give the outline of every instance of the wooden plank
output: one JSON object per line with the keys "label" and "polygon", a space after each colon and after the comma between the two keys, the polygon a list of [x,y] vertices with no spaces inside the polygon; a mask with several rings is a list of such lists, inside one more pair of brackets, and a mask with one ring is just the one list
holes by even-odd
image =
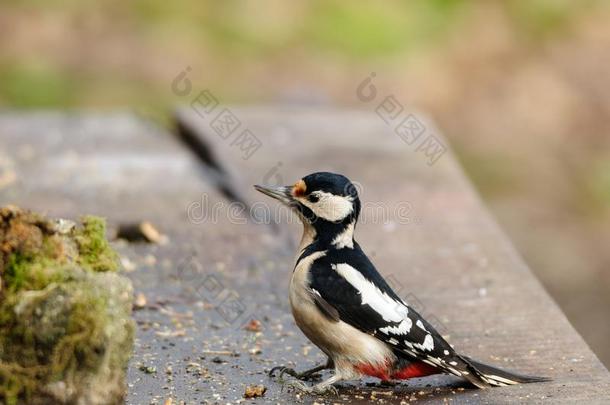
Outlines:
{"label": "wooden plank", "polygon": [[14,171],[14,181],[0,190],[1,204],[13,203],[55,215],[94,213],[118,220],[127,220],[141,217],[139,213],[160,214],[150,220],[167,222],[186,217],[184,207],[205,193],[218,200],[219,194],[198,175],[202,170],[197,161],[159,128],[128,113],[96,114],[66,114],[47,112],[34,114],[22,113],[7,113],[0,115],[0,159],[6,172]]}
{"label": "wooden plank", "polygon": [[[252,107],[227,110],[242,124],[231,135],[213,122],[216,114],[204,115],[187,108],[178,112],[178,121],[187,137],[195,135],[201,137],[233,188],[248,200],[272,204],[250,189],[254,183],[290,184],[310,172],[329,170],[345,174],[362,185],[362,201],[373,209],[366,211],[357,232],[357,238],[383,274],[390,278],[407,300],[413,302],[447,334],[451,342],[462,351],[481,360],[527,373],[552,377],[554,382],[480,391],[467,390],[454,395],[448,389],[430,392],[434,398],[448,397],[458,401],[491,402],[518,402],[548,399],[556,402],[608,398],[610,386],[608,373],[543,289],[490,216],[449,151],[431,165],[429,157],[404,141],[374,112],[293,108]],[[245,128],[260,141],[260,147],[250,156],[240,146],[240,135]],[[418,117],[427,134],[434,134],[442,142],[435,127],[425,118]],[[439,377],[431,383],[450,384],[456,382],[450,377]],[[290,231],[294,247],[300,235],[295,224]],[[279,294],[286,302],[285,284]]]}

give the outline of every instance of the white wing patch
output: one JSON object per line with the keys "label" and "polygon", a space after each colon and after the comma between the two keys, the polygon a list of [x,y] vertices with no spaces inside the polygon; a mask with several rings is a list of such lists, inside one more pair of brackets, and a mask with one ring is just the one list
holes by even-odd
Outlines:
{"label": "white wing patch", "polygon": [[405,335],[408,334],[412,326],[412,322],[410,318],[406,317],[405,319],[401,321],[399,325],[395,326],[390,326],[384,327],[379,329],[379,331],[385,334]]}
{"label": "white wing patch", "polygon": [[421,329],[427,332],[427,331],[423,323],[419,318],[416,323],[417,326]]}
{"label": "white wing patch", "polygon": [[[393,299],[368,280],[357,270],[348,264],[344,263],[332,265],[332,268],[348,281],[358,292],[361,296],[362,305],[368,304],[374,310],[381,315],[386,322],[401,322],[401,326],[403,322],[407,320],[408,309],[404,304]],[[409,318],[408,323],[412,322]],[[407,324],[403,325],[406,329]]]}
{"label": "white wing patch", "polygon": [[434,348],[434,344],[432,336],[429,333],[425,338],[423,343],[421,344],[414,344],[414,346],[421,349],[422,350],[432,351]]}

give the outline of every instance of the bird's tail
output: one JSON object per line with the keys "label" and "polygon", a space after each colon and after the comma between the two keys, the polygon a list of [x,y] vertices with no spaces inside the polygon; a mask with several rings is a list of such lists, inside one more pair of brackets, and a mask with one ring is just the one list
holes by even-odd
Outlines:
{"label": "bird's tail", "polygon": [[492,386],[503,386],[524,383],[530,383],[550,381],[550,378],[534,376],[523,375],[503,370],[477,361],[465,356],[460,356],[470,367],[471,374],[465,377],[472,383],[480,388],[484,388]]}

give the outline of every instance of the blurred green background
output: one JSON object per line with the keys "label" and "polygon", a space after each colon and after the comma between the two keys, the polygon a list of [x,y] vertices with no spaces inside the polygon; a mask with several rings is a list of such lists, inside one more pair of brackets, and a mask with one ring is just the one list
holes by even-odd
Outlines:
{"label": "blurred green background", "polygon": [[170,110],[181,100],[170,91],[171,80],[188,65],[192,68],[190,77],[197,88],[209,88],[224,103],[292,103],[362,107],[355,95],[356,86],[374,70],[377,86],[404,104],[431,114],[449,139],[464,166],[499,221],[564,311],[605,363],[610,365],[610,168],[610,2],[579,0],[464,1],[450,0],[363,2],[359,1],[211,1],[179,0],[172,2],[157,0],[108,1],[66,0],[62,1],[4,0],[0,6],[0,108],[130,108],[166,124]]}

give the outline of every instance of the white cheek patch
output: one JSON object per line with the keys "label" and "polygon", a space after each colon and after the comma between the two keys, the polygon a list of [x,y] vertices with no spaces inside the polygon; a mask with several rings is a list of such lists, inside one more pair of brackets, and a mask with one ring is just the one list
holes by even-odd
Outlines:
{"label": "white cheek patch", "polygon": [[299,198],[298,201],[307,207],[318,217],[333,222],[337,222],[346,218],[353,210],[352,198],[350,197],[339,196],[324,192],[318,191],[314,194],[320,199],[315,203],[310,202],[307,198]]}

